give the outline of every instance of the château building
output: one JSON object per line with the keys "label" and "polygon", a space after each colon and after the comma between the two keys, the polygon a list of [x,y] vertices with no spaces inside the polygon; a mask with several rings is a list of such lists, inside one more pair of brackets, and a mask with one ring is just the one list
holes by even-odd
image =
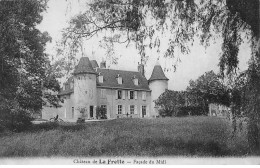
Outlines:
{"label": "ch\u00e2teau building", "polygon": [[57,115],[65,121],[75,121],[79,118],[92,119],[96,119],[96,110],[98,106],[106,109],[107,118],[125,118],[123,117],[141,118],[154,117],[158,115],[158,112],[154,102],[168,87],[168,79],[165,75],[159,63],[157,62],[148,81],[144,74],[144,64],[138,64],[137,71],[133,71],[115,70],[106,68],[106,62],[102,61],[99,67],[96,60],[91,60],[87,57],[82,57],[79,62],[70,78],[64,83],[62,88],[58,95],[64,100],[61,108],[44,107],[42,111],[42,118],[49,119]]}

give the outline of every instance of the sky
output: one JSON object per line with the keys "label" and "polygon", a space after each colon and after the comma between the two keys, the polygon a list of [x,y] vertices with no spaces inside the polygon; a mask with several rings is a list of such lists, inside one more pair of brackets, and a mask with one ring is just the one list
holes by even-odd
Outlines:
{"label": "sky", "polygon": [[[173,70],[165,71],[165,75],[169,78],[168,88],[172,90],[185,90],[188,85],[190,80],[194,80],[206,72],[212,70],[218,73],[219,69],[218,64],[221,51],[221,39],[218,39],[208,47],[206,48],[200,45],[198,39],[195,39],[194,45],[190,49],[190,53],[186,55],[176,52],[176,56],[181,57],[181,62],[178,63],[176,71]],[[71,17],[84,10],[85,6],[84,0],[49,0],[47,11],[43,15],[43,22],[37,27],[42,31],[47,31],[52,38],[52,42],[48,43],[46,47],[46,52],[50,55],[56,57],[56,43],[62,38],[62,29],[66,28]],[[109,68],[114,69],[124,70],[137,71],[137,66],[140,61],[140,56],[132,43],[129,47],[122,45],[115,47],[115,54],[118,58],[118,62],[116,65],[112,64],[107,61]],[[105,57],[105,50],[99,46],[99,37],[95,37],[84,43],[84,55],[89,57],[91,59],[96,59],[99,64]],[[247,69],[247,62],[250,56],[250,47],[247,41],[240,46],[239,59],[239,67],[241,71]],[[149,58],[145,66],[145,75],[148,80],[150,78],[153,68],[158,58],[158,54],[153,51],[148,51]],[[174,60],[166,59],[162,57],[159,57],[159,62],[163,69],[168,68],[176,61]]]}

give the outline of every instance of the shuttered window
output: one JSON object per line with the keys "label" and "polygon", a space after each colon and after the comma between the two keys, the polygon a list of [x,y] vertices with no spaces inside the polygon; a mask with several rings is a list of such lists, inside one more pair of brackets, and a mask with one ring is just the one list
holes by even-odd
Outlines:
{"label": "shuttered window", "polygon": [[72,119],[74,119],[74,107],[72,107]]}
{"label": "shuttered window", "polygon": [[129,99],[134,99],[134,91],[129,91]]}
{"label": "shuttered window", "polygon": [[122,90],[118,90],[117,93],[117,99],[122,99]]}
{"label": "shuttered window", "polygon": [[145,115],[146,115],[146,106],[142,106],[142,114]]}
{"label": "shuttered window", "polygon": [[134,105],[130,105],[130,114],[135,114],[135,106]]}
{"label": "shuttered window", "polygon": [[118,105],[118,114],[122,114],[122,105]]}

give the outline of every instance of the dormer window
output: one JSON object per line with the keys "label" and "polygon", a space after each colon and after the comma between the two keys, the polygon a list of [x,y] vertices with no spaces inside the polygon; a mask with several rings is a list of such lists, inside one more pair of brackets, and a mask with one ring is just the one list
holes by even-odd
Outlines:
{"label": "dormer window", "polygon": [[118,84],[122,84],[122,78],[118,73],[117,78]]}
{"label": "dormer window", "polygon": [[100,73],[99,72],[98,79],[99,83],[103,83],[103,75]]}
{"label": "dormer window", "polygon": [[136,85],[137,87],[138,83],[138,78],[136,78],[135,74],[133,79],[134,85]]}

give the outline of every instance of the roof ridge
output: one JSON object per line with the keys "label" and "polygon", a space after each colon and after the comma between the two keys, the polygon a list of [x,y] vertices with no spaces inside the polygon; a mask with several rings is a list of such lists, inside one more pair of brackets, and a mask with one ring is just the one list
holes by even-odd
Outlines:
{"label": "roof ridge", "polygon": [[112,70],[117,71],[121,71],[130,72],[134,72],[141,73],[138,71],[133,71],[123,70],[119,70],[106,68],[97,68],[99,69]]}

